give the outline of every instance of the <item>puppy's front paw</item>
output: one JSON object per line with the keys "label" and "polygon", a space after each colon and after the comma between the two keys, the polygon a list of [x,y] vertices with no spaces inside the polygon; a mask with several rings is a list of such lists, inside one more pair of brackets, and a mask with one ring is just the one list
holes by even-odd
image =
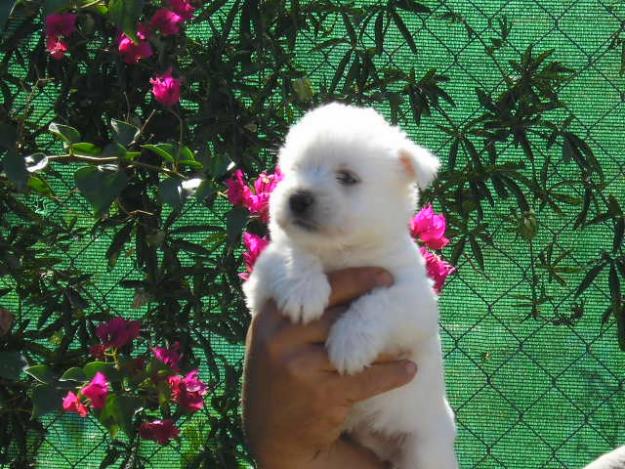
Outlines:
{"label": "puppy's front paw", "polygon": [[326,346],[330,360],[341,374],[354,374],[360,372],[367,366],[371,364],[380,353],[380,331],[376,332],[375,328],[363,322],[360,318],[349,317],[351,311],[349,311],[333,325],[328,338],[326,342]]}
{"label": "puppy's front paw", "polygon": [[278,307],[294,322],[298,322],[307,323],[320,317],[323,313],[328,303],[331,290],[330,285],[325,275],[321,273],[317,275],[310,275],[293,278],[283,279],[285,280],[275,287],[275,297]]}

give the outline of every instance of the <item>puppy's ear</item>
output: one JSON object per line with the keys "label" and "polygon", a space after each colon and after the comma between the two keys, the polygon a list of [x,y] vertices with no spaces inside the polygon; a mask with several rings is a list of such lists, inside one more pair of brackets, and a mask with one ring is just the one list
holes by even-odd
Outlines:
{"label": "puppy's ear", "polygon": [[408,141],[399,149],[399,158],[403,171],[410,180],[416,182],[419,189],[424,190],[432,183],[436,176],[441,162],[431,153],[427,149]]}

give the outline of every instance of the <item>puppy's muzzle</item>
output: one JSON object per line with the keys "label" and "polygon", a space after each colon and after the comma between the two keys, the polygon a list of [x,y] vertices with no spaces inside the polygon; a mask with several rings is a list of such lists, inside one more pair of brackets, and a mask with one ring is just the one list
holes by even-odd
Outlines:
{"label": "puppy's muzzle", "polygon": [[304,218],[308,216],[312,210],[314,203],[314,198],[312,193],[308,191],[299,191],[290,196],[289,201],[289,206],[291,211],[296,217],[300,218]]}

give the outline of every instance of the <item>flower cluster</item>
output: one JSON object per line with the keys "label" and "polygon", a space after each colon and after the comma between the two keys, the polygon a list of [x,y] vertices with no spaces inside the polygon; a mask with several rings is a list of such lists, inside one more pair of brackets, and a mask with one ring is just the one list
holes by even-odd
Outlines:
{"label": "flower cluster", "polygon": [[274,173],[270,173],[262,172],[258,177],[253,184],[253,188],[249,187],[241,170],[236,170],[233,176],[225,182],[227,188],[227,194],[228,198],[233,205],[241,205],[247,208],[252,214],[257,215],[261,222],[265,223],[269,223],[269,197],[279,182],[283,179],[283,175],[278,167]]}
{"label": "flower cluster", "polygon": [[422,242],[425,246],[420,246],[420,251],[425,260],[427,274],[434,282],[434,289],[439,295],[448,276],[454,273],[456,269],[448,263],[444,261],[437,255],[427,249],[440,250],[449,244],[449,239],[445,238],[446,228],[446,220],[444,215],[436,214],[431,205],[427,205],[418,212],[412,219],[410,223],[410,231],[413,238]]}
{"label": "flower cluster", "polygon": [[[179,410],[177,415],[196,412],[204,407],[204,399],[209,391],[209,386],[199,378],[199,372],[196,368],[185,374],[180,374],[183,355],[180,342],[176,342],[169,347],[154,346],[150,350],[153,358],[135,357],[128,357],[131,343],[140,336],[141,322],[117,317],[97,326],[96,335],[101,342],[90,350],[100,360],[113,359],[105,362],[94,362],[85,366],[85,374],[90,366],[99,368],[91,380],[81,386],[75,391],[68,391],[63,399],[62,406],[63,410],[85,417],[93,410],[98,419],[109,402],[109,396],[123,392],[127,398],[133,389],[141,389],[141,393],[133,398],[144,401],[138,408],[152,409],[157,407],[166,409],[164,419],[146,419],[139,425],[138,432],[141,437],[164,444],[179,436],[179,430],[170,414],[169,402],[176,404]],[[106,411],[105,424],[115,411]],[[110,405],[117,405],[114,399]],[[134,387],[129,384],[139,385]]]}
{"label": "flower cluster", "polygon": [[105,405],[106,400],[109,392],[110,384],[105,375],[101,372],[97,372],[91,381],[76,393],[69,391],[63,400],[63,409],[68,412],[73,412],[77,413],[82,417],[86,417],[90,411],[84,401],[87,400],[87,404],[90,404],[93,409],[102,409]]}
{"label": "flower cluster", "polygon": [[[126,64],[135,65],[141,61],[150,57],[154,54],[150,39],[156,31],[162,36],[178,35],[184,22],[192,18],[196,9],[189,0],[168,0],[168,7],[158,9],[147,23],[138,23],[136,30],[136,40],[121,31],[117,38],[117,49],[120,56]],[[75,32],[77,13],[53,13],[45,17],[45,28],[47,49],[53,59],[59,60],[64,57],[68,49],[68,43],[63,40]],[[152,92],[156,100],[165,106],[171,107],[180,101],[181,87],[182,80],[173,76],[171,66],[166,72],[151,78]]]}
{"label": "flower cluster", "polygon": [[[439,295],[448,276],[454,273],[456,269],[428,249],[441,250],[449,244],[449,239],[445,237],[447,225],[444,215],[435,213],[431,205],[426,205],[411,220],[409,226],[410,232],[413,238],[422,244],[420,251],[425,260],[427,274],[434,282],[434,289]],[[269,223],[269,196],[283,177],[279,167],[272,173],[262,172],[250,187],[246,180],[242,170],[237,169],[230,178],[225,181],[227,189],[226,193],[229,200],[234,206],[244,206],[263,223]],[[249,278],[257,259],[270,242],[268,237],[245,231],[242,238],[245,249],[243,256],[246,271],[238,275],[244,281]]]}
{"label": "flower cluster", "polygon": [[65,55],[69,47],[65,39],[71,36],[76,30],[76,23],[77,15],[72,13],[56,13],[46,16],[45,21],[46,49],[54,60],[61,60]]}

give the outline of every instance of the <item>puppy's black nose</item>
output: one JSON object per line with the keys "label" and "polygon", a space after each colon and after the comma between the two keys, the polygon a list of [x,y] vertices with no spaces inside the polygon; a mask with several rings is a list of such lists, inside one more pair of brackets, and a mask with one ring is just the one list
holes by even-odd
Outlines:
{"label": "puppy's black nose", "polygon": [[289,199],[289,205],[292,212],[296,215],[305,215],[313,204],[314,202],[314,197],[310,192],[306,191],[299,191],[292,195]]}

